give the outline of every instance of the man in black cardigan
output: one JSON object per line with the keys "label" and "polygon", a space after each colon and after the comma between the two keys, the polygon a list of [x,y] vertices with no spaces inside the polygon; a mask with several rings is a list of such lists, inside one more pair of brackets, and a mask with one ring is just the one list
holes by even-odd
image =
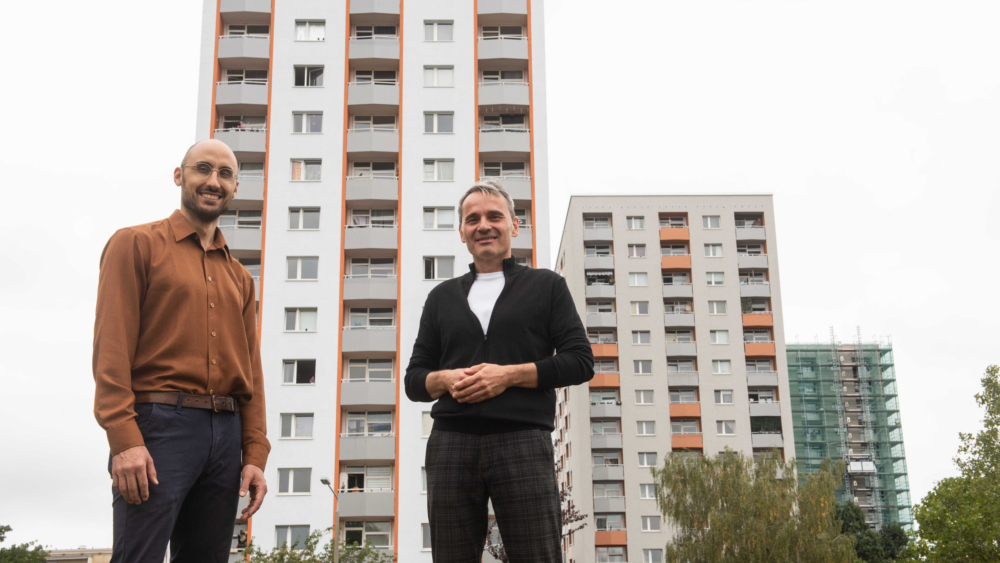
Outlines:
{"label": "man in black cardigan", "polygon": [[431,414],[435,422],[427,444],[425,463],[432,552],[434,563],[481,563],[488,525],[488,503],[491,499],[505,550],[511,563],[561,563],[561,516],[552,442],[557,388],[585,383],[594,376],[591,346],[564,279],[551,271],[516,265],[511,255],[511,239],[519,234],[512,200],[498,181],[483,181],[470,188],[459,202],[460,234],[474,258],[469,274],[441,283],[428,294],[405,380],[406,394],[412,401],[435,402]]}

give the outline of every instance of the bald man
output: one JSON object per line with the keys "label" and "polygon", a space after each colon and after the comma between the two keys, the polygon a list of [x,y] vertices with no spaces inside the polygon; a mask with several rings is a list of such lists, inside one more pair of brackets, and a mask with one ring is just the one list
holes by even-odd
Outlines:
{"label": "bald man", "polygon": [[110,444],[109,471],[113,479],[113,562],[162,562],[169,542],[172,562],[227,562],[239,497],[250,494],[249,504],[240,516],[247,519],[259,509],[267,490],[263,472],[270,447],[266,437],[264,391],[257,331],[254,282],[250,273],[232,256],[217,223],[237,192],[237,160],[227,144],[209,139],[192,145],[173,174],[174,183],[180,187],[181,207],[164,220],[121,229],[112,236],[101,255],[93,353],[93,372],[96,385],[94,413]]}

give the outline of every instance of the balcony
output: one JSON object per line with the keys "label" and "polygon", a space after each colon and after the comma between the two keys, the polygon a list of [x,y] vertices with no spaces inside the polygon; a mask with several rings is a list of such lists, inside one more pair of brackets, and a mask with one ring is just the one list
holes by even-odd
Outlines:
{"label": "balcony", "polygon": [[396,338],[397,328],[393,327],[344,327],[342,338],[342,349],[344,353],[352,353],[383,352],[396,353]]}
{"label": "balcony", "polygon": [[616,388],[620,387],[620,378],[618,373],[595,373],[593,377],[589,382],[588,386],[595,389]]}
{"label": "balcony", "polygon": [[590,418],[620,418],[621,416],[622,408],[620,404],[590,404]]}
{"label": "balcony", "polygon": [[388,250],[396,250],[398,242],[398,226],[390,227],[350,227],[346,228],[345,239],[345,250],[375,250],[379,249]]}
{"label": "balcony", "polygon": [[218,47],[218,59],[224,68],[266,68],[270,53],[270,37],[266,35],[237,35],[229,36],[219,36]]}
{"label": "balcony", "polygon": [[770,297],[769,283],[757,283],[745,284],[741,282],[740,287],[740,293],[741,297]]}
{"label": "balcony", "polygon": [[688,227],[664,227],[659,229],[660,242],[685,242],[690,240]]}
{"label": "balcony", "polygon": [[338,511],[341,518],[390,517],[394,516],[395,495],[392,490],[387,491],[381,490],[376,491],[370,490],[365,490],[361,492],[354,492],[343,489],[338,494]]}
{"label": "balcony", "polygon": [[583,240],[586,242],[609,242],[613,240],[612,228],[610,227],[590,228],[584,227],[583,232]]}
{"label": "balcony", "polygon": [[754,417],[755,416],[780,417],[781,415],[779,402],[750,402],[750,416]]}
{"label": "balcony", "polygon": [[615,298],[615,286],[611,284],[594,284],[592,285],[587,285],[585,289],[585,298]]}
{"label": "balcony", "polygon": [[584,269],[591,269],[610,270],[614,268],[614,259],[613,255],[609,255],[605,256],[585,256],[584,261]]}
{"label": "balcony", "polygon": [[238,177],[238,182],[237,193],[234,199],[245,201],[262,201],[263,197],[264,177]]}
{"label": "balcony", "polygon": [[352,37],[349,41],[349,59],[351,68],[360,68],[376,70],[398,70],[400,45],[399,38],[391,36],[376,36],[374,37],[360,38]]}
{"label": "balcony", "polygon": [[669,407],[670,417],[675,418],[692,418],[701,416],[701,412],[700,403],[670,403]]}
{"label": "balcony", "polygon": [[481,66],[494,70],[498,69],[513,70],[525,68],[529,57],[529,43],[526,37],[503,37],[487,39],[478,38],[478,56]]}
{"label": "balcony", "polygon": [[532,227],[529,225],[520,225],[518,236],[512,238],[511,243],[511,248],[514,250],[533,250],[532,241]]}
{"label": "balcony", "polygon": [[745,353],[746,357],[764,356],[774,357],[776,355],[775,348],[775,343],[773,342],[745,342]]}
{"label": "balcony", "polygon": [[260,159],[266,151],[267,133],[265,129],[216,129],[214,133],[214,138],[223,142],[229,146],[234,153],[238,161]]}
{"label": "balcony", "polygon": [[765,229],[763,226],[757,226],[753,227],[736,227],[736,241],[762,241],[766,240]]}
{"label": "balcony", "polygon": [[397,18],[386,20],[386,23],[394,22],[398,22],[398,17],[400,14],[400,0],[351,0],[350,5],[350,15],[357,15],[377,14],[395,16]]}
{"label": "balcony", "polygon": [[[507,15],[527,16],[527,0],[478,0],[478,5],[477,9],[479,17]],[[508,20],[514,23],[524,20],[522,19]]]}
{"label": "balcony", "polygon": [[696,342],[666,342],[666,354],[668,357],[683,356],[697,356]]}
{"label": "balcony", "polygon": [[667,256],[661,256],[661,268],[673,270],[676,269],[691,269],[691,259],[690,255],[671,255]]}
{"label": "balcony", "polygon": [[697,387],[699,384],[699,379],[698,372],[668,372],[667,378],[669,387]]}
{"label": "balcony", "polygon": [[527,160],[531,150],[531,141],[530,132],[526,129],[499,128],[495,129],[479,129],[479,151],[483,160]]}
{"label": "balcony", "polygon": [[348,130],[346,151],[353,160],[383,160],[396,158],[399,151],[399,132],[395,129],[368,129],[364,130]]}
{"label": "balcony", "polygon": [[745,268],[766,269],[768,265],[767,255],[762,254],[758,255],[740,254],[742,255],[738,255],[738,268]]}
{"label": "balcony", "polygon": [[619,432],[618,434],[592,434],[591,449],[622,449],[622,436]]}
{"label": "balcony", "polygon": [[595,532],[595,546],[599,547],[606,546],[627,546],[627,533],[625,530],[615,531],[603,531],[599,530]]}
{"label": "balcony", "polygon": [[594,512],[598,513],[613,512],[622,513],[620,512],[625,512],[625,497],[594,497]]}
{"label": "balcony", "polygon": [[381,277],[354,277],[346,274],[344,282],[343,300],[388,301],[395,301],[397,297],[397,276]]}
{"label": "balcony", "polygon": [[240,251],[260,253],[262,244],[262,230],[259,228],[244,228],[224,227],[219,229],[225,238],[227,244],[232,252]]}
{"label": "balcony", "polygon": [[781,432],[777,433],[752,433],[752,448],[783,448],[783,438]]}
{"label": "balcony", "polygon": [[353,207],[364,208],[375,206],[383,209],[388,203],[394,203],[398,201],[399,178],[391,177],[352,176],[346,178],[346,199]]}
{"label": "balcony", "polygon": [[592,351],[595,358],[614,358],[618,357],[618,343],[591,343]]}
{"label": "balcony", "polygon": [[602,466],[593,466],[593,474],[592,481],[624,480],[624,469],[623,465],[602,465]]}
{"label": "balcony", "polygon": [[263,113],[268,103],[268,85],[266,80],[257,80],[255,81],[231,82],[218,82],[216,86],[216,103],[219,114],[230,115],[237,115],[257,113]]}
{"label": "balcony", "polygon": [[743,313],[742,318],[742,323],[744,327],[773,327],[773,316],[771,312],[763,312],[759,313]]}
{"label": "balcony", "polygon": [[676,283],[674,284],[664,284],[662,287],[662,297],[667,298],[693,298],[693,286],[689,283]]}
{"label": "balcony", "polygon": [[480,108],[491,114],[506,113],[522,113],[530,104],[529,86],[527,82],[510,82],[493,81],[480,83],[478,87]]}
{"label": "balcony", "polygon": [[664,313],[664,327],[691,327],[695,326],[695,322],[694,313]]}
{"label": "balcony", "polygon": [[587,313],[586,326],[589,328],[617,328],[616,314],[614,313]]}
{"label": "balcony", "polygon": [[388,84],[384,83],[349,83],[348,88],[348,105],[353,112],[358,115],[379,114],[390,108],[394,110],[399,106],[399,86],[395,83]]}
{"label": "balcony", "polygon": [[271,0],[221,0],[219,10],[228,20],[257,24],[270,23]]}
{"label": "balcony", "polygon": [[701,433],[693,433],[689,434],[671,434],[671,441],[672,449],[676,450],[681,449],[699,449],[703,448],[703,437]]}
{"label": "balcony", "polygon": [[391,434],[375,436],[349,436],[341,433],[340,448],[340,461],[366,462],[391,461],[395,459],[395,436]]}
{"label": "balcony", "polygon": [[340,402],[341,406],[364,407],[379,407],[396,405],[396,389],[395,380],[375,381],[353,381],[346,379],[341,383],[341,397]]}
{"label": "balcony", "polygon": [[747,374],[747,385],[750,387],[760,386],[775,387],[778,385],[778,376],[777,372],[751,372]]}

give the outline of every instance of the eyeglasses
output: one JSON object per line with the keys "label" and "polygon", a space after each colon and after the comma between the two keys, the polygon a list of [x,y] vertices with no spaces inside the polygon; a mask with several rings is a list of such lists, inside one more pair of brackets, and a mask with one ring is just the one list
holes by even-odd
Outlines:
{"label": "eyeglasses", "polygon": [[214,168],[207,163],[202,162],[194,165],[185,165],[182,167],[193,169],[195,177],[201,180],[206,180],[211,177],[213,172],[217,172],[220,183],[231,185],[236,182],[236,175],[233,169],[226,167],[218,168]]}

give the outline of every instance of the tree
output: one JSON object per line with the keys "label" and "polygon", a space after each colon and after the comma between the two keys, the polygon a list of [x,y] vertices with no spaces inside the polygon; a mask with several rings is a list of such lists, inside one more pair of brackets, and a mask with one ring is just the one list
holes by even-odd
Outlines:
{"label": "tree", "polygon": [[347,544],[342,541],[336,542],[333,538],[317,553],[322,536],[330,532],[331,528],[311,532],[306,540],[305,546],[290,546],[286,544],[276,547],[271,552],[264,552],[251,542],[247,545],[245,553],[249,556],[249,563],[332,563],[334,559],[334,550],[340,548],[338,563],[395,563],[396,557],[380,551],[369,541],[363,545],[353,544]]}
{"label": "tree", "polygon": [[[35,541],[19,544],[12,544],[10,548],[4,547],[0,547],[0,563],[45,563],[48,553],[39,545]],[[7,525],[0,525],[0,544],[6,540],[6,534],[12,531],[11,527]]]}
{"label": "tree", "polygon": [[886,560],[893,561],[897,560],[905,547],[909,541],[907,533],[899,523],[888,523],[883,525],[879,532],[883,550]]}
{"label": "tree", "polygon": [[854,536],[842,533],[834,493],[843,473],[843,463],[825,462],[818,473],[809,475],[802,484],[795,476],[795,460],[783,464],[774,454],[763,456],[759,462],[728,449],[725,453],[715,456],[694,458],[680,454],[668,454],[662,469],[651,470],[658,485],[656,493],[660,511],[675,529],[673,541],[666,546],[664,554],[666,562],[739,563],[750,561],[757,563],[851,563],[854,559]]}
{"label": "tree", "polygon": [[902,552],[902,556],[910,560],[923,560],[934,563],[959,561],[1000,562],[1000,460],[1000,366],[990,365],[981,379],[983,390],[975,395],[976,403],[985,410],[984,427],[976,435],[960,433],[961,445],[954,460],[962,475],[941,480],[914,509],[914,516],[920,526],[913,540]]}
{"label": "tree", "polygon": [[886,563],[886,559],[882,545],[882,539],[879,533],[866,527],[857,537],[856,548],[856,554],[859,559],[866,563]]}

